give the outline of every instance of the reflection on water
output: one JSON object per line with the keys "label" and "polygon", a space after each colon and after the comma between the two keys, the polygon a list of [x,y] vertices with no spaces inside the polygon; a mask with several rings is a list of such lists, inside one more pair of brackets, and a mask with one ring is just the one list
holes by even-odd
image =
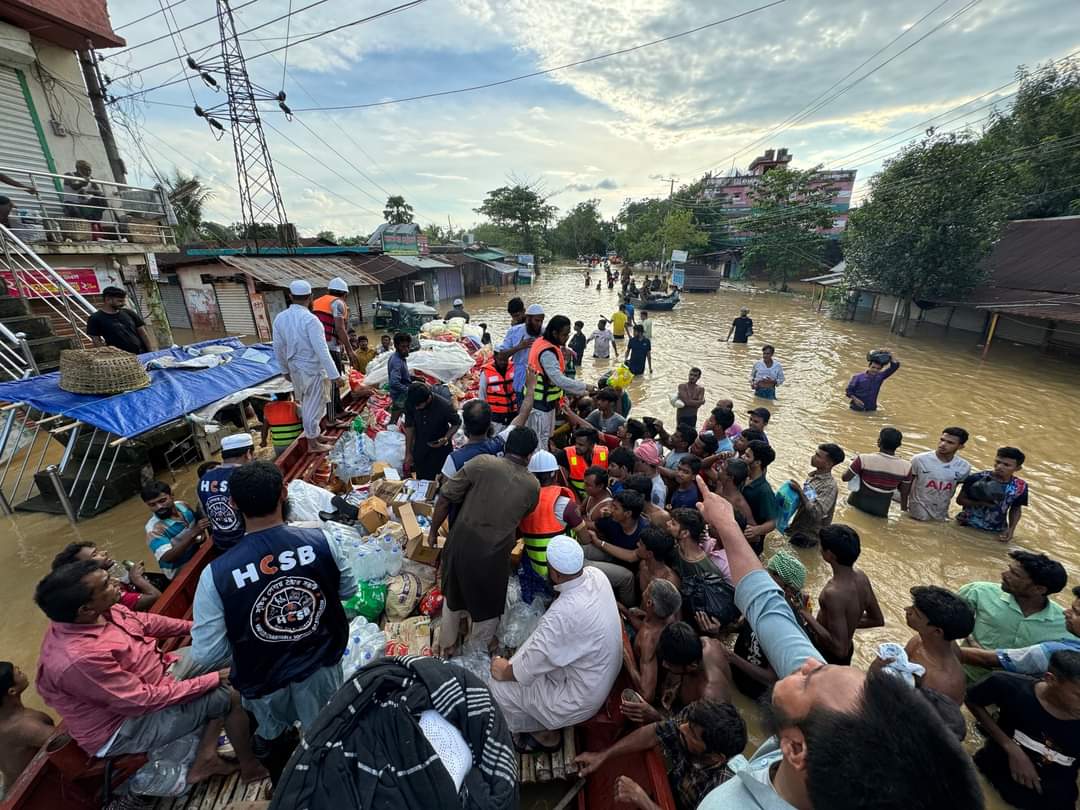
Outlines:
{"label": "reflection on water", "polygon": [[[676,311],[653,313],[653,374],[637,378],[630,388],[635,413],[674,421],[669,398],[692,365],[701,366],[709,400],[731,397],[743,424],[746,410],[757,405],[748,385],[749,371],[763,343],[772,343],[788,377],[775,402],[767,403],[774,415],[768,431],[778,456],[768,475],[774,485],[809,472],[809,458],[819,442],[836,441],[850,455],[874,450],[879,428],[890,424],[904,432],[903,457],[934,448],[941,428],[956,424],[972,433],[964,454],[977,470],[991,467],[996,446],[1018,445],[1029,457],[1022,476],[1031,484],[1031,502],[1016,534],[1015,545],[1045,552],[1063,561],[1074,579],[1080,572],[1080,550],[1074,541],[1071,513],[1080,505],[1080,476],[1072,459],[1080,453],[1080,415],[1072,400],[1080,386],[1080,368],[1052,357],[996,341],[987,361],[980,361],[972,333],[924,334],[903,340],[889,336],[884,326],[835,322],[814,311],[806,299],[774,294],[722,291],[716,294],[688,295]],[[902,617],[910,586],[935,582],[952,588],[976,579],[998,580],[1008,549],[991,536],[948,525],[918,523],[894,511],[888,520],[869,517],[840,503],[835,519],[856,526],[864,542],[860,565],[871,575],[887,620],[886,627],[858,633],[856,662],[865,664],[878,641],[905,641],[910,635]],[[4,519],[8,540],[0,553],[0,582],[6,595],[7,619],[0,631],[0,654],[32,670],[45,621],[31,600],[33,587],[57,549],[71,537],[87,537],[110,547],[117,558],[146,559],[142,528],[148,514],[137,498],[72,530],[61,518],[30,514]],[[517,290],[529,302],[541,303],[549,315],[560,314],[585,321],[587,331],[618,308],[615,292],[586,290],[579,270],[551,270],[534,286]],[[850,375],[864,368],[867,349],[889,344],[904,365],[884,386],[878,413],[860,414],[849,411],[842,391]],[[466,300],[474,321],[485,321],[497,342],[508,324],[505,305],[513,290],[501,295]],[[748,346],[719,342],[742,306],[750,307],[756,330]],[[808,588],[815,597],[827,577],[827,568],[814,551],[797,551],[809,571]],[[597,378],[611,363],[586,357],[583,374]],[[194,495],[190,468],[175,489],[181,497]],[[769,545],[773,550],[784,542],[774,535]]]}

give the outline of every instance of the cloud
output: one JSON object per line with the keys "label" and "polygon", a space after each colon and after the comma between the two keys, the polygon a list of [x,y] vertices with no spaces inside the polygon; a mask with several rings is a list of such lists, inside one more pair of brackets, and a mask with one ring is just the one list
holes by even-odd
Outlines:
{"label": "cloud", "polygon": [[596,183],[588,183],[582,182],[570,183],[552,194],[554,195],[561,194],[570,191],[580,193],[584,193],[601,190],[605,191],[614,190],[619,187],[618,183],[612,178],[606,178]]}
{"label": "cloud", "polygon": [[427,172],[416,172],[417,176],[450,181],[468,181],[470,178],[461,175],[443,174],[439,174]]}

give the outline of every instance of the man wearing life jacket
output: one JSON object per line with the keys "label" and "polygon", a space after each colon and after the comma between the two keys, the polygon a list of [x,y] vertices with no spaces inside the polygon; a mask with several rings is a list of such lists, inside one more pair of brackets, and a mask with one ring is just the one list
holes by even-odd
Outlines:
{"label": "man wearing life jacket", "polygon": [[514,366],[508,355],[496,352],[491,363],[482,369],[479,382],[479,399],[488,403],[491,409],[491,421],[497,430],[510,424],[518,413],[517,400],[513,387],[514,375]]}
{"label": "man wearing life jacket", "polygon": [[573,443],[556,454],[556,458],[575,492],[582,501],[585,497],[585,482],[586,470],[593,465],[607,470],[608,465],[608,450],[605,444],[596,445],[599,437],[596,430],[590,427],[579,427],[572,432]]}
{"label": "man wearing life jacket", "polygon": [[530,348],[528,362],[529,368],[538,374],[538,380],[534,394],[533,410],[530,415],[528,424],[538,435],[540,449],[546,450],[555,426],[555,419],[559,403],[564,394],[580,395],[591,391],[593,387],[565,375],[564,347],[570,335],[571,322],[566,316],[558,315],[550,319],[541,338],[535,341]]}
{"label": "man wearing life jacket", "polygon": [[[360,369],[360,361],[357,357],[349,339],[347,328],[349,311],[346,299],[348,292],[348,283],[340,277],[335,277],[327,284],[327,294],[315,299],[312,305],[312,310],[322,325],[328,348],[340,373],[344,371],[343,354],[348,354],[352,368]],[[340,396],[335,385],[328,415],[332,423],[341,411]]]}
{"label": "man wearing life jacket", "polygon": [[342,683],[341,659],[348,640],[348,622],[341,602],[355,594],[357,586],[349,564],[334,539],[320,529],[303,529],[286,525],[288,491],[280,470],[270,462],[256,461],[235,469],[229,481],[231,498],[243,516],[247,532],[242,541],[211,562],[201,573],[194,600],[191,657],[198,664],[232,658],[230,679],[257,720],[259,737],[270,743],[298,722],[308,728]]}
{"label": "man wearing life jacket", "polygon": [[263,411],[263,424],[261,438],[261,446],[266,448],[268,436],[277,457],[303,433],[303,426],[300,412],[296,402],[292,401],[290,392],[284,392],[276,395],[275,400],[266,404]]}
{"label": "man wearing life jacket", "polygon": [[530,604],[534,595],[540,593],[553,597],[547,576],[548,569],[546,551],[548,543],[554,536],[585,528],[573,491],[556,483],[556,475],[559,469],[555,456],[548,451],[537,450],[530,460],[528,468],[537,478],[541,486],[539,501],[535,509],[518,524],[524,548],[518,573],[523,601]]}

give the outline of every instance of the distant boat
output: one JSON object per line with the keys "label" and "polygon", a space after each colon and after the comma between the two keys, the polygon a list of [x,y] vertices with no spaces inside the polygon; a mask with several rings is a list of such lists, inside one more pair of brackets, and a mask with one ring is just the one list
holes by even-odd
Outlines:
{"label": "distant boat", "polygon": [[680,295],[677,291],[662,297],[655,297],[647,299],[628,299],[628,302],[636,308],[651,311],[666,311],[673,310],[680,300]]}

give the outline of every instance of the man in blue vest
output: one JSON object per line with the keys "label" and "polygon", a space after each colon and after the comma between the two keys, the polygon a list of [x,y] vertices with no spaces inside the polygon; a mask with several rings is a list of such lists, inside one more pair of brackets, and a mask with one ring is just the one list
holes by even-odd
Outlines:
{"label": "man in blue vest", "polygon": [[343,682],[340,663],[348,638],[348,622],[341,603],[356,592],[356,582],[335,541],[318,529],[300,529],[286,525],[288,491],[279,469],[272,463],[259,461],[236,468],[229,480],[230,497],[245,519],[246,533],[242,541],[213,561],[201,574],[194,601],[194,625],[192,629],[192,658],[199,663],[232,657],[231,681],[258,722],[258,736],[266,741],[275,740],[297,721],[307,728]]}
{"label": "man in blue vest", "polygon": [[221,442],[222,463],[204,473],[199,480],[198,495],[204,513],[209,520],[214,545],[224,551],[236,544],[245,534],[244,518],[231,500],[229,489],[229,481],[234,471],[240,466],[254,460],[254,444],[251,436],[246,431],[224,437]]}

